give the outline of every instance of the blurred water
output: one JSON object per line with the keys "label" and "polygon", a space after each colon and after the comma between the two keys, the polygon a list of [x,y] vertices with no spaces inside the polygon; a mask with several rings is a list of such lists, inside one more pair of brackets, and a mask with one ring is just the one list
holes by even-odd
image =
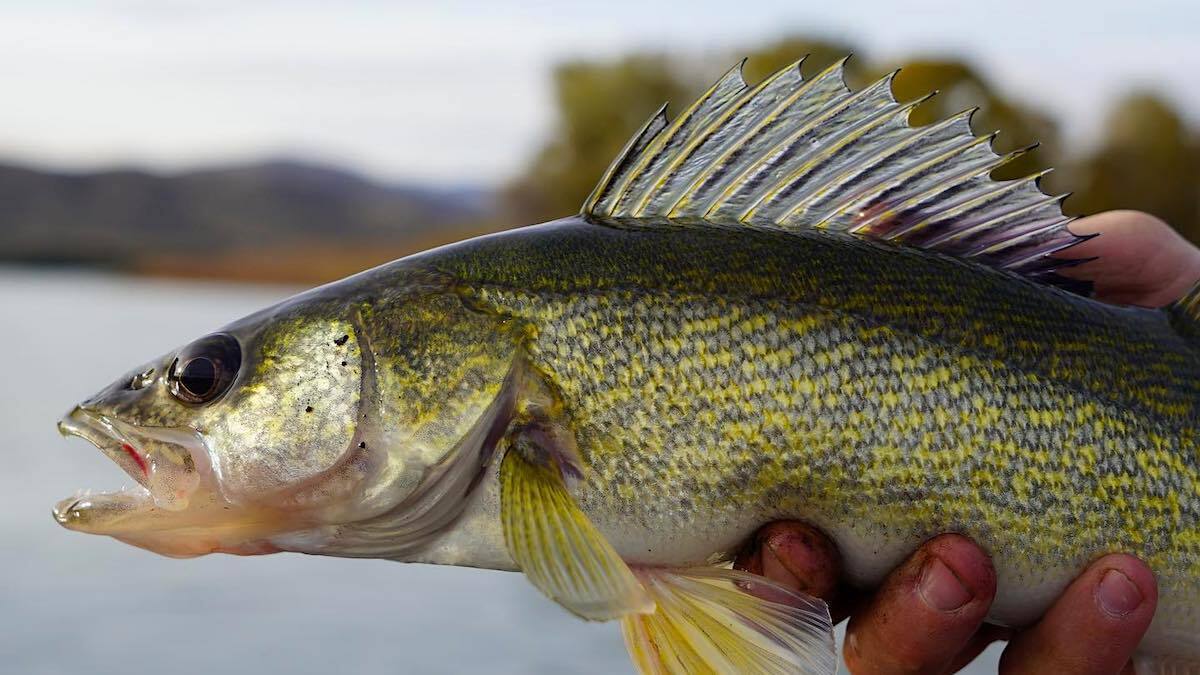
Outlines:
{"label": "blurred water", "polygon": [[[630,671],[616,625],[581,623],[541,597],[519,574],[286,554],[246,558],[218,555],[190,560],[171,560],[103,538],[62,531],[49,517],[50,506],[80,486],[111,490],[129,479],[84,440],[59,438],[53,424],[66,409],[133,366],[290,293],[292,289],[175,282],[0,267],[0,461],[0,672],[21,674],[190,673],[472,673],[613,673]],[[995,672],[994,649],[977,672]]]}

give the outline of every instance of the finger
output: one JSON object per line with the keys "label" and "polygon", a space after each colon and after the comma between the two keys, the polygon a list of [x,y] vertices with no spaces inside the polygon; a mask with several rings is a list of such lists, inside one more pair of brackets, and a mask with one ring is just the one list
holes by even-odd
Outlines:
{"label": "finger", "polygon": [[987,556],[964,536],[950,534],[940,536],[928,542],[887,578],[866,609],[851,618],[845,648],[845,658],[851,672],[877,675],[911,673],[937,673],[946,670],[979,629],[995,593],[995,573]]}
{"label": "finger", "polygon": [[832,542],[816,528],[798,521],[778,521],[762,528],[735,561],[735,568],[764,576],[790,589],[820,598],[830,604],[835,623],[842,618],[834,610],[841,570],[840,555]]}
{"label": "finger", "polygon": [[1101,235],[1064,251],[1060,257],[1072,259],[1097,258],[1078,266],[1060,270],[1064,276],[1093,281],[1097,298],[1108,302],[1156,307],[1165,305],[1178,299],[1200,278],[1200,250],[1186,241],[1163,221],[1148,214],[1134,211],[1112,211],[1074,221],[1069,227],[1073,233],[1083,236],[1097,234]]}
{"label": "finger", "polygon": [[1007,675],[1054,672],[1072,675],[1117,673],[1126,667],[1153,616],[1157,600],[1157,589],[1153,574],[1147,566],[1132,556],[1117,554],[1104,557],[1092,565],[1071,584],[1039,622],[1013,639],[1002,656],[1000,670]]}

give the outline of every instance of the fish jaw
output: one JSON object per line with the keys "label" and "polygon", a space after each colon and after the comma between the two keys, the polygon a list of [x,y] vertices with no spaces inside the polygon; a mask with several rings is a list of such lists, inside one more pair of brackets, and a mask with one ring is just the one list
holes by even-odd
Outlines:
{"label": "fish jaw", "polygon": [[200,435],[190,430],[138,427],[78,406],[60,420],[58,427],[61,435],[81,437],[99,449],[137,482],[134,486],[115,491],[80,491],[54,505],[53,516],[60,525],[73,531],[110,536],[124,542],[172,557],[192,557],[213,552],[221,552],[250,555],[278,551],[268,540],[272,535],[308,526],[300,514],[254,505],[235,504],[223,496],[208,461],[207,450]]}

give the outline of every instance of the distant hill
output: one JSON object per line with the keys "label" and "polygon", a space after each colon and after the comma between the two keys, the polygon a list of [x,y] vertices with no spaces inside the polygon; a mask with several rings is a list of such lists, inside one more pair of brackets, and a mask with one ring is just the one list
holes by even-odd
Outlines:
{"label": "distant hill", "polygon": [[[469,188],[446,190],[383,184],[343,169],[295,161],[275,161],[167,174],[130,170],[114,170],[90,173],[53,172],[0,164],[0,261],[89,264],[170,274],[174,265],[184,275],[229,276],[218,269],[229,260],[247,261],[266,254],[309,259],[357,257],[353,251],[408,252],[419,244],[454,240],[465,233],[491,229],[491,196],[487,191]],[[330,274],[298,270],[282,276],[298,280],[322,279]],[[252,268],[235,275],[250,278],[261,277]],[[349,261],[350,272],[362,266]],[[277,267],[288,261],[273,260]]]}

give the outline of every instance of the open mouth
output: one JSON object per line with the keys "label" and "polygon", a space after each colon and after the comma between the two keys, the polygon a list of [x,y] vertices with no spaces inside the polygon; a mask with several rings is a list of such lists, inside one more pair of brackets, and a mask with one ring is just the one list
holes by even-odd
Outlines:
{"label": "open mouth", "polygon": [[67,528],[87,531],[92,530],[97,519],[92,516],[102,512],[115,516],[124,511],[132,511],[150,504],[152,500],[148,487],[149,467],[144,457],[130,441],[121,435],[107,418],[92,414],[77,407],[58,423],[59,433],[67,437],[76,436],[88,441],[99,449],[137,482],[136,486],[113,491],[80,490],[73,496],[60,501],[53,509],[55,520]]}
{"label": "open mouth", "polygon": [[134,486],[115,491],[99,491],[85,490],[59,502],[52,511],[56,521],[68,528],[107,534],[119,530],[133,519],[144,521],[147,514],[156,510],[179,511],[186,508],[199,483],[196,458],[203,447],[202,440],[193,432],[170,429],[147,429],[133,426],[116,419],[77,407],[58,423],[61,435],[80,437],[98,448],[136,482]]}
{"label": "open mouth", "polygon": [[111,536],[127,543],[173,557],[190,557],[218,551],[248,555],[278,551],[266,538],[295,524],[273,510],[231,504],[221,493],[209,464],[207,448],[202,437],[190,429],[137,426],[78,406],[58,423],[61,435],[80,437],[98,448],[137,483],[117,491],[81,491],[59,502],[52,511],[56,521],[70,530]]}

